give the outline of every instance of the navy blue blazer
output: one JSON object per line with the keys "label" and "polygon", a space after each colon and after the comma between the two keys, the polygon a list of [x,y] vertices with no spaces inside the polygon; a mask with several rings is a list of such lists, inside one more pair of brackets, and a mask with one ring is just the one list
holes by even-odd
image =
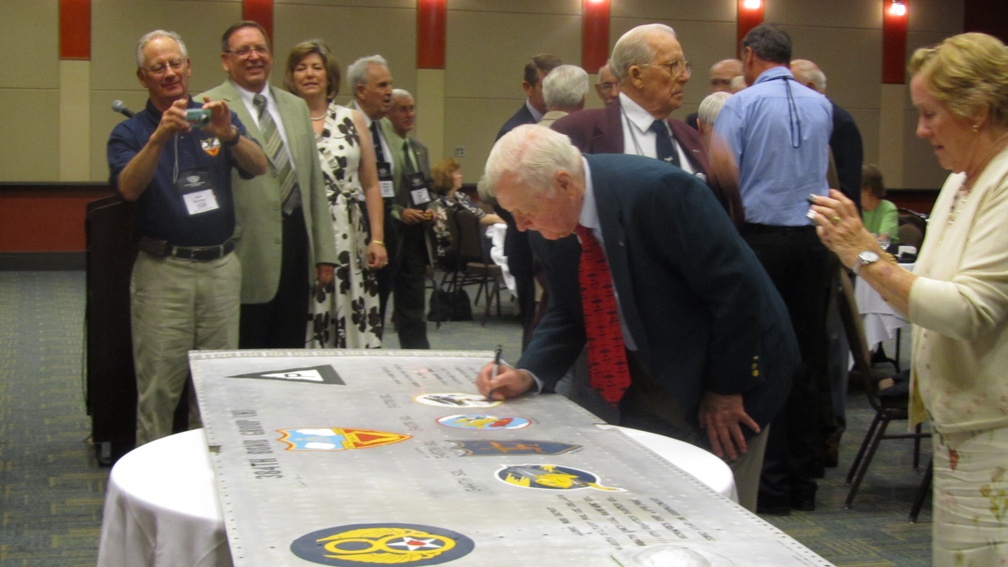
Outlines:
{"label": "navy blue blazer", "polygon": [[527,124],[535,124],[537,121],[528,108],[527,104],[523,103],[520,109],[510,118],[502,126],[498,132],[495,140],[499,139],[511,130],[520,125]]}
{"label": "navy blue blazer", "polygon": [[[742,394],[746,411],[762,428],[771,421],[787,397],[800,356],[786,306],[757,258],[732,225],[707,186],[697,178],[659,160],[631,155],[584,155],[588,163],[606,251],[624,319],[638,349],[638,357],[660,384],[681,402],[690,423],[696,424],[699,405],[705,390],[724,395]],[[534,231],[529,235],[535,254],[542,260],[551,292],[549,309],[517,364],[538,376],[551,390],[575,360],[586,341],[578,281],[580,245],[575,235],[550,242]]]}

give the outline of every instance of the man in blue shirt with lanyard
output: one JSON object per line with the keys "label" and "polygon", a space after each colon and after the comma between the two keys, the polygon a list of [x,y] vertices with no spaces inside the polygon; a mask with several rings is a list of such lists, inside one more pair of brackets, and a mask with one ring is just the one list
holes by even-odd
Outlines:
{"label": "man in blue shirt with lanyard", "polygon": [[744,76],[750,87],[729,98],[715,124],[712,163],[720,179],[738,179],[745,216],[742,236],[757,255],[787,305],[802,357],[787,404],[771,423],[761,481],[758,512],[787,515],[791,509],[812,510],[823,455],[821,437],[824,404],[820,400],[829,395],[826,380],[826,345],[825,322],[831,270],[835,268],[828,251],[820,242],[807,218],[808,194],[825,195],[828,189],[826,178],[832,122],[832,106],[825,97],[795,81],[788,67],[791,56],[791,39],[781,27],[765,24],[752,29],[743,40]]}
{"label": "man in blue shirt with lanyard", "polygon": [[[173,414],[187,380],[189,349],[237,349],[241,271],[232,240],[235,222],[230,176],[233,167],[249,178],[267,172],[268,161],[260,146],[246,136],[244,127],[223,101],[198,103],[190,98],[188,84],[192,69],[185,45],[176,33],[160,30],[147,33],[137,43],[137,77],[150,95],[145,109],[115,127],[108,142],[110,181],[126,201],[136,201],[136,229],[142,239],[131,279],[132,338],[138,391],[137,436],[138,446],[171,434]],[[201,419],[193,396],[189,396],[190,427],[198,427]],[[203,115],[187,119],[187,110],[207,110]]]}

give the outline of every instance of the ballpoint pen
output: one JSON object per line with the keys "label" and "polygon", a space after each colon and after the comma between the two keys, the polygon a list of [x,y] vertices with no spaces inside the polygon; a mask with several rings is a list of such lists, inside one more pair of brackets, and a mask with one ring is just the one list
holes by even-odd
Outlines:
{"label": "ballpoint pen", "polygon": [[[492,370],[491,379],[490,377],[491,382],[496,377],[499,372],[501,356],[502,356],[502,345],[498,344],[495,350]],[[489,401],[493,401],[494,388],[491,388],[486,397]]]}

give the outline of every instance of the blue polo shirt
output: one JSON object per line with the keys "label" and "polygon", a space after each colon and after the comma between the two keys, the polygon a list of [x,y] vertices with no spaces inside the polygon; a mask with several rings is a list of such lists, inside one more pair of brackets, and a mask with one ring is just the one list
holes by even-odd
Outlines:
{"label": "blue polo shirt", "polygon": [[779,226],[805,226],[810,223],[805,216],[808,209],[807,194],[826,195],[828,190],[826,178],[829,158],[829,141],[832,131],[832,105],[826,97],[798,83],[786,67],[774,67],[763,72],[753,85],[728,98],[715,124],[715,133],[728,142],[739,169],[739,188],[745,212],[745,222]]}
{"label": "blue polo shirt", "polygon": [[[234,205],[231,188],[231,167],[237,168],[244,179],[253,177],[240,169],[231,154],[230,149],[221,145],[213,134],[200,128],[194,128],[191,132],[178,135],[163,148],[150,184],[137,200],[136,228],[140,235],[182,246],[210,246],[222,244],[233,235],[235,224]],[[111,133],[107,148],[111,185],[117,188],[119,174],[143,147],[157,128],[163,114],[148,100],[145,110],[118,124]],[[218,208],[191,215],[183,196],[186,180],[195,176],[207,183],[212,189]],[[246,135],[245,128],[233,111],[230,118],[240,135]],[[200,108],[202,104],[189,100],[189,108]]]}

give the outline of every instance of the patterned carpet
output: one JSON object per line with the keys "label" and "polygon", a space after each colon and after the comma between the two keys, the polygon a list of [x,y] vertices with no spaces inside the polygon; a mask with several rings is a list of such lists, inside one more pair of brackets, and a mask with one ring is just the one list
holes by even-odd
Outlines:
{"label": "patterned carpet", "polygon": [[[0,541],[0,566],[95,566],[104,494],[109,470],[98,466],[89,440],[90,424],[83,401],[82,359],[85,286],[84,272],[0,272]],[[866,400],[854,393],[848,400],[849,426],[841,447],[840,468],[828,470],[820,485],[816,511],[764,518],[838,566],[858,567],[913,567],[930,565],[930,498],[915,525],[906,519],[921,475],[912,469],[910,441],[884,441],[850,511],[842,508],[847,492],[843,478],[871,418]],[[480,325],[480,309],[474,322],[450,322],[428,328],[433,348],[489,350],[502,343],[506,360],[514,360],[519,353],[520,333],[515,318],[515,302],[503,302],[504,318],[492,315],[485,327]]]}

